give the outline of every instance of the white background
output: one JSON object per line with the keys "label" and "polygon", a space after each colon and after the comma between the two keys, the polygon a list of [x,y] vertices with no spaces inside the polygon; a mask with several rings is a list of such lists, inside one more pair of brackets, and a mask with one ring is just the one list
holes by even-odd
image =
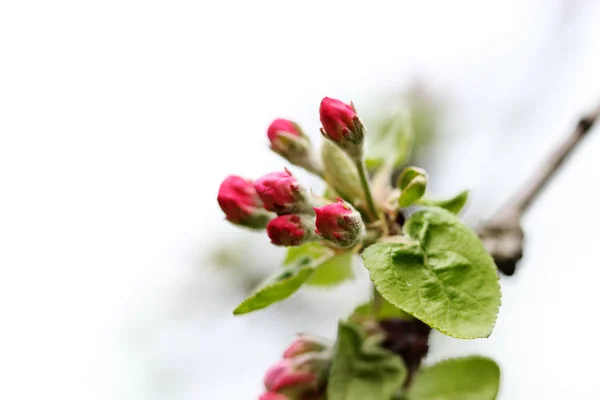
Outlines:
{"label": "white background", "polygon": [[[219,182],[230,172],[255,177],[286,165],[267,150],[264,131],[274,116],[296,118],[316,139],[318,103],[323,96],[340,97],[368,109],[380,93],[401,89],[418,77],[450,104],[442,149],[436,157],[436,186],[442,195],[473,187],[469,219],[473,222],[490,214],[585,110],[600,100],[600,2],[589,1],[318,2],[204,1],[5,1],[0,4],[0,295],[3,324],[0,330],[0,391],[5,399],[254,399],[261,390],[261,375],[297,331],[307,330],[332,337],[336,321],[367,295],[368,283],[359,268],[358,280],[328,293],[308,289],[269,310],[236,319],[229,312],[242,299],[240,278],[216,272],[206,254],[214,243],[243,240],[250,249],[242,257],[263,262],[265,271],[275,268],[282,251],[271,248],[263,236],[242,233],[223,222],[215,200]],[[457,341],[435,333],[428,361],[472,353],[493,356],[504,370],[500,399],[600,399],[596,367],[600,349],[597,339],[598,263],[596,259],[600,169],[600,132],[593,132],[524,221],[529,243],[519,275],[502,281],[504,300],[495,333],[489,340]]]}

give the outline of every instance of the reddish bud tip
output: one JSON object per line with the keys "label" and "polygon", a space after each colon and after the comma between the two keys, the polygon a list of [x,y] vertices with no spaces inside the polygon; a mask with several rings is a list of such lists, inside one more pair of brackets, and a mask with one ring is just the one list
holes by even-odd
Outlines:
{"label": "reddish bud tip", "polygon": [[316,215],[316,233],[324,239],[329,241],[340,247],[350,247],[356,244],[361,237],[364,227],[360,214],[347,203],[340,199],[335,203],[329,204],[322,207],[314,208]]}
{"label": "reddish bud tip", "polygon": [[282,394],[278,393],[270,392],[266,392],[259,397],[259,400],[291,400],[290,398]]}
{"label": "reddish bud tip", "polygon": [[233,223],[259,229],[265,228],[270,216],[262,209],[263,204],[254,188],[252,181],[243,178],[239,176],[231,175],[222,182],[219,189],[217,200],[220,207],[226,215],[227,220]]}
{"label": "reddish bud tip", "polygon": [[323,127],[322,132],[325,137],[337,144],[348,152],[359,154],[362,149],[357,149],[362,146],[364,135],[364,128],[357,115],[353,107],[339,100],[326,97],[321,101],[320,108],[320,119]]}
{"label": "reddish bud tip", "polygon": [[305,222],[302,217],[296,214],[289,214],[280,216],[270,221],[267,226],[267,233],[273,244],[281,246],[296,246],[302,244],[311,234],[310,227],[305,226],[309,224]]}
{"label": "reddish bud tip", "polygon": [[282,133],[287,134],[294,136],[300,137],[301,133],[295,123],[289,120],[285,119],[275,119],[268,128],[267,133],[270,142],[275,145],[276,141]]}
{"label": "reddish bud tip", "polygon": [[254,182],[254,187],[260,198],[264,204],[264,208],[269,211],[273,211],[280,215],[284,214],[288,214],[301,211],[306,207],[304,195],[303,191],[296,179],[295,179],[288,170],[269,173]]}
{"label": "reddish bud tip", "polygon": [[294,361],[290,359],[282,359],[270,368],[265,375],[264,380],[264,384],[268,391],[276,392],[283,389],[315,386],[318,377],[312,372],[306,371],[299,371],[295,368]]}
{"label": "reddish bud tip", "polygon": [[284,358],[292,358],[305,353],[321,351],[325,349],[326,345],[319,341],[315,339],[305,335],[300,335],[285,351],[283,355]]}

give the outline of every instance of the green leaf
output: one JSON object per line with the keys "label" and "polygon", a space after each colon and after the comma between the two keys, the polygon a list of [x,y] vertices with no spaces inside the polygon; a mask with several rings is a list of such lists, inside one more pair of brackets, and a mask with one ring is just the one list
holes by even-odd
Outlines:
{"label": "green leaf", "polygon": [[385,319],[402,319],[406,320],[413,319],[413,317],[401,309],[388,302],[388,301],[382,298],[380,308],[378,314],[378,319],[382,320]]}
{"label": "green leaf", "polygon": [[492,400],[496,399],[500,381],[500,371],[498,365],[492,360],[487,358],[474,356],[470,357],[446,360],[432,366],[422,369],[416,376],[408,392],[408,399],[413,400]]}
{"label": "green leaf", "polygon": [[290,247],[283,263],[283,270],[267,280],[262,284],[245,300],[234,310],[234,315],[244,314],[261,309],[290,296],[300,288],[305,283],[317,286],[329,286],[338,284],[352,277],[351,262],[352,252],[337,253],[332,249],[318,242],[310,242],[301,246]]}
{"label": "green leaf", "polygon": [[233,311],[233,315],[240,315],[261,309],[290,296],[299,289],[302,285],[310,276],[314,272],[314,268],[310,265],[303,265],[299,264],[295,266],[285,268],[274,276],[261,285],[245,300]]}
{"label": "green leaf", "polygon": [[402,190],[398,200],[399,202],[399,206],[404,208],[408,207],[412,205],[424,195],[426,190],[427,184],[427,178],[423,176],[417,176]]}
{"label": "green leaf", "polygon": [[435,206],[443,208],[457,215],[462,209],[466,203],[468,199],[469,191],[465,190],[452,198],[445,200],[435,200],[426,198],[422,198],[416,202],[419,204],[429,206]]}
{"label": "green leaf", "polygon": [[284,268],[302,263],[310,265],[315,269],[313,273],[306,282],[306,284],[317,286],[332,286],[343,282],[353,277],[352,270],[352,252],[337,253],[332,249],[319,242],[309,242],[301,246],[295,247],[290,247],[284,261]]}
{"label": "green leaf", "polygon": [[498,313],[501,296],[495,264],[476,234],[453,214],[440,208],[432,208],[413,213],[403,227],[404,236],[396,242],[377,243],[365,249],[362,256],[371,278],[383,298],[434,328],[450,336],[466,339],[488,337],[492,332]]}
{"label": "green leaf", "polygon": [[331,286],[339,284],[353,277],[352,268],[352,252],[344,252],[344,253],[336,255],[319,265],[307,281],[306,284],[316,286]]}
{"label": "green leaf", "polygon": [[372,341],[366,341],[357,325],[347,322],[339,322],[338,333],[327,390],[327,400],[389,400],[396,391],[401,387],[407,376],[407,370],[401,358],[382,348]]}
{"label": "green leaf", "polygon": [[398,179],[397,185],[401,192],[398,200],[399,206],[404,208],[412,205],[424,195],[426,190],[428,177],[426,171],[417,167],[409,166],[404,169]]}
{"label": "green leaf", "polygon": [[[414,318],[409,314],[393,305],[384,299],[381,299],[381,303],[376,318],[377,320],[392,319],[398,319],[409,320]],[[373,318],[373,306],[372,302],[366,302],[356,307],[349,318],[351,321],[362,321],[365,319]]]}
{"label": "green leaf", "polygon": [[300,246],[289,247],[283,262],[283,267],[291,267],[297,265],[305,265],[310,263],[314,263],[315,260],[328,259],[334,255],[334,251],[330,248],[318,242],[308,242]]}

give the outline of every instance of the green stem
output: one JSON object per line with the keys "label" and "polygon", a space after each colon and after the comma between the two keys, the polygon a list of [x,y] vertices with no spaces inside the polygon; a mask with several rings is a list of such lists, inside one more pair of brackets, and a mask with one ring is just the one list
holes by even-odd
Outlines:
{"label": "green stem", "polygon": [[362,187],[365,194],[370,220],[369,222],[373,222],[378,219],[378,215],[374,200],[372,196],[368,179],[367,174],[365,163],[361,160],[356,161],[356,165],[359,175]]}

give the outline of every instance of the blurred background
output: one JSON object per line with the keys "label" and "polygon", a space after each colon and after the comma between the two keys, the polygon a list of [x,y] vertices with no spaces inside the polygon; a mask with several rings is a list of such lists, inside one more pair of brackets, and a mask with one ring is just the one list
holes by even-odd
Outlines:
{"label": "blurred background", "polygon": [[[104,1],[7,1],[0,3],[0,230],[1,302],[0,365],[4,365],[1,389],[6,398],[121,399],[255,399],[261,391],[262,374],[298,332],[308,331],[333,338],[337,321],[369,296],[369,277],[357,262],[355,280],[331,289],[303,288],[293,297],[266,310],[235,318],[230,312],[264,276],[278,268],[284,250],[271,247],[265,235],[245,232],[226,223],[215,199],[222,178],[232,173],[255,177],[287,165],[267,148],[266,129],[274,117],[294,118],[316,141],[319,135],[318,104],[324,95],[352,101],[373,131],[388,107],[421,99],[432,113],[426,128],[432,134],[415,155],[416,162],[430,171],[432,190],[441,197],[472,189],[465,219],[473,225],[489,217],[588,109],[600,102],[600,2],[592,0],[497,1],[294,2]],[[460,341],[433,332],[427,363],[456,355],[481,354],[494,358],[502,367],[501,399],[600,399],[596,374],[600,345],[597,339],[598,263],[596,259],[600,170],[600,131],[595,128],[523,220],[527,240],[524,258],[515,277],[502,277],[503,302],[496,328],[489,340]],[[295,168],[298,179],[318,190],[320,183]]]}

